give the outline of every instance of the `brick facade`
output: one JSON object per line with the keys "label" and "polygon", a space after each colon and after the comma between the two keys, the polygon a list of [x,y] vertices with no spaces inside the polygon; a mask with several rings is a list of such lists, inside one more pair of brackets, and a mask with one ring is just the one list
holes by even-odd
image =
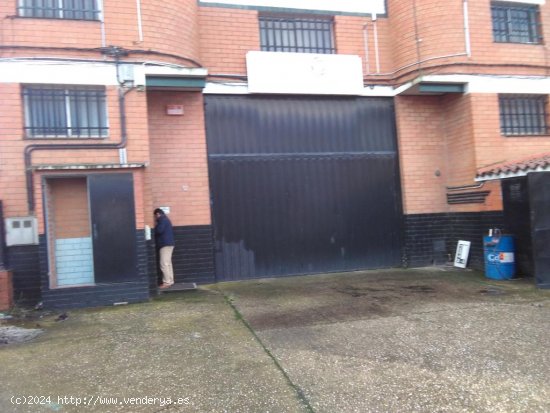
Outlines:
{"label": "brick facade", "polygon": [[[150,181],[150,192],[155,207],[164,206],[171,207],[170,218],[175,225],[210,225],[208,174],[206,159],[206,145],[202,94],[194,92],[150,92],[148,98],[149,131],[151,148],[151,161],[147,177]],[[171,104],[182,104],[185,111],[183,116],[166,116],[166,106]]]}
{"label": "brick facade", "polygon": [[[15,299],[30,302],[44,295],[54,304],[65,305],[76,302],[78,295],[50,290],[48,270],[55,258],[46,246],[53,242],[52,233],[47,234],[48,223],[59,221],[56,231],[74,239],[91,236],[86,206],[73,204],[75,193],[69,184],[89,174],[129,172],[133,175],[136,236],[139,240],[139,277],[131,299],[142,299],[153,292],[156,276],[153,241],[144,240],[147,227],[154,227],[152,212],[155,207],[168,206],[177,236],[174,256],[177,281],[215,282],[209,178],[204,111],[204,93],[248,93],[247,51],[260,51],[259,14],[268,13],[283,15],[331,14],[327,11],[276,9],[237,5],[205,5],[196,0],[142,1],[140,13],[134,1],[103,2],[102,18],[94,21],[20,17],[16,0],[0,1],[0,195],[4,217],[36,216],[43,245],[13,246],[7,249],[7,262],[14,275]],[[403,212],[406,220],[405,249],[409,265],[424,265],[441,260],[429,255],[444,244],[446,255],[460,230],[458,222],[476,222],[467,236],[478,237],[485,225],[501,225],[502,198],[499,182],[486,182],[479,190],[490,191],[483,203],[448,204],[447,195],[456,188],[474,187],[476,170],[493,164],[550,151],[549,136],[505,136],[501,133],[498,96],[502,93],[523,93],[548,94],[548,53],[546,43],[550,36],[550,4],[538,5],[543,41],[539,44],[498,43],[493,40],[490,0],[417,1],[386,0],[384,14],[334,12],[334,40],[337,53],[361,57],[364,90],[358,95],[392,97],[395,105]],[[27,84],[92,85],[105,86],[109,133],[104,139],[29,138],[25,136],[26,109],[21,90]],[[465,93],[415,93],[415,83],[427,82],[464,85]],[[92,292],[81,290],[86,303],[103,303],[120,292],[120,286],[95,291],[106,300],[94,300]],[[27,160],[34,169],[31,175],[25,163],[25,150],[31,145],[83,144],[101,147],[32,148]],[[131,66],[134,84],[122,84],[125,66]],[[184,115],[168,116],[167,105],[181,105]],[[441,224],[426,232],[421,228],[431,217]],[[64,177],[59,187],[44,185],[46,179]],[[64,223],[52,211],[61,209],[69,212]],[[149,86],[151,79],[169,82],[170,86]],[[476,243],[474,263],[479,261],[479,247]],[[29,211],[29,190],[35,203]],[[61,196],[52,198],[47,192],[54,190]],[[465,9],[470,30],[465,31]],[[39,247],[44,260],[38,265]],[[29,189],[28,177],[34,180]],[[121,165],[124,153],[128,159]]]}
{"label": "brick facade", "polygon": [[0,270],[0,311],[4,311],[10,309],[13,305],[13,275],[11,271]]}

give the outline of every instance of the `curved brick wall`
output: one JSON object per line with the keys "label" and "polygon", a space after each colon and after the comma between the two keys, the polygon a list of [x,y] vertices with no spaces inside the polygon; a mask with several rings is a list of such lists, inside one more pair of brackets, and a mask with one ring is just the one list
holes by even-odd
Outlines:
{"label": "curved brick wall", "polygon": [[[17,16],[17,0],[0,1],[0,43],[7,45],[49,47],[96,48],[103,46],[103,38],[106,46],[113,45],[129,49],[140,49],[157,51],[181,56],[195,60],[199,60],[198,8],[197,0],[156,0],[152,1],[141,0],[141,15],[143,39],[140,41],[137,4],[135,0],[104,1],[104,26],[98,21],[71,20],[39,18],[22,18]],[[0,52],[1,56],[61,56],[98,58],[98,52],[82,52],[55,50],[6,50]],[[145,58],[146,60],[165,61],[183,63],[166,57],[156,55]]]}
{"label": "curved brick wall", "polygon": [[[388,0],[388,17],[390,28],[389,32],[392,42],[391,52],[393,61],[393,71],[408,65],[414,65],[397,73],[399,74],[415,69],[414,62],[455,54],[460,54],[466,51],[464,28],[463,8],[464,0],[449,0],[444,2],[436,0],[414,0],[410,1]],[[493,39],[490,0],[468,0],[469,35],[471,46],[471,55],[429,60],[421,64],[422,68],[452,63],[471,64],[473,66],[455,66],[438,68],[438,73],[478,73],[543,75],[546,60],[544,44],[495,43]],[[540,5],[541,21],[547,21],[550,10],[550,4]],[[509,56],[513,56],[514,64],[525,64],[525,67],[501,68],[487,65],[495,64],[499,65],[512,63]],[[543,23],[543,39],[550,37],[550,28]],[[419,40],[417,49],[416,35]]]}
{"label": "curved brick wall", "polygon": [[[465,52],[465,47],[463,23],[462,0],[454,0],[443,2],[432,0],[420,0],[405,2],[397,0],[388,0],[388,14],[390,22],[393,45],[392,51],[395,70],[418,61],[430,58]],[[464,56],[453,60],[466,60]],[[416,35],[419,40],[417,49]]]}
{"label": "curved brick wall", "polygon": [[196,60],[200,59],[199,46],[198,17],[198,6],[196,0],[154,0],[152,1],[142,1],[143,34],[144,38],[143,44],[134,46],[137,48],[142,48],[151,49],[172,54],[181,55]]}

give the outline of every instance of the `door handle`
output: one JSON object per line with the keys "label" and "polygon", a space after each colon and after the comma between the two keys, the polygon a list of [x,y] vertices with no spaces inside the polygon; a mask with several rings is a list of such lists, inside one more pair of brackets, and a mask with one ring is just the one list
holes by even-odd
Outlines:
{"label": "door handle", "polygon": [[96,241],[98,237],[98,233],[97,224],[94,223],[92,226],[93,228],[93,237]]}

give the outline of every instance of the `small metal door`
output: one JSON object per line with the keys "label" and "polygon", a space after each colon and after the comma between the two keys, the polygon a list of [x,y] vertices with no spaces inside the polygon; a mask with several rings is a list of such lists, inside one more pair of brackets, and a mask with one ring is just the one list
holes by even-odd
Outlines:
{"label": "small metal door", "polygon": [[132,173],[96,174],[88,176],[88,184],[94,256],[95,283],[109,283],[133,280],[138,278],[137,263],[137,254],[134,199]]}

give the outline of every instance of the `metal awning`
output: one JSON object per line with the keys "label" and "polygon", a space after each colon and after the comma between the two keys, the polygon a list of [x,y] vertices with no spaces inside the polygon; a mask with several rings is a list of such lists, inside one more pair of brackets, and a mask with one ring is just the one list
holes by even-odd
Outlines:
{"label": "metal awning", "polygon": [[163,90],[172,90],[195,91],[201,91],[206,85],[206,77],[187,77],[165,76],[146,76],[146,89]]}
{"label": "metal awning", "polygon": [[45,164],[33,165],[32,169],[37,171],[54,170],[87,170],[110,169],[129,169],[144,168],[149,165],[146,163],[131,163],[121,164],[117,163],[107,164],[83,164]]}
{"label": "metal awning", "polygon": [[417,82],[413,82],[400,90],[397,94],[400,95],[441,95],[449,93],[465,93],[466,89],[466,83],[456,82],[432,82],[421,81]]}

